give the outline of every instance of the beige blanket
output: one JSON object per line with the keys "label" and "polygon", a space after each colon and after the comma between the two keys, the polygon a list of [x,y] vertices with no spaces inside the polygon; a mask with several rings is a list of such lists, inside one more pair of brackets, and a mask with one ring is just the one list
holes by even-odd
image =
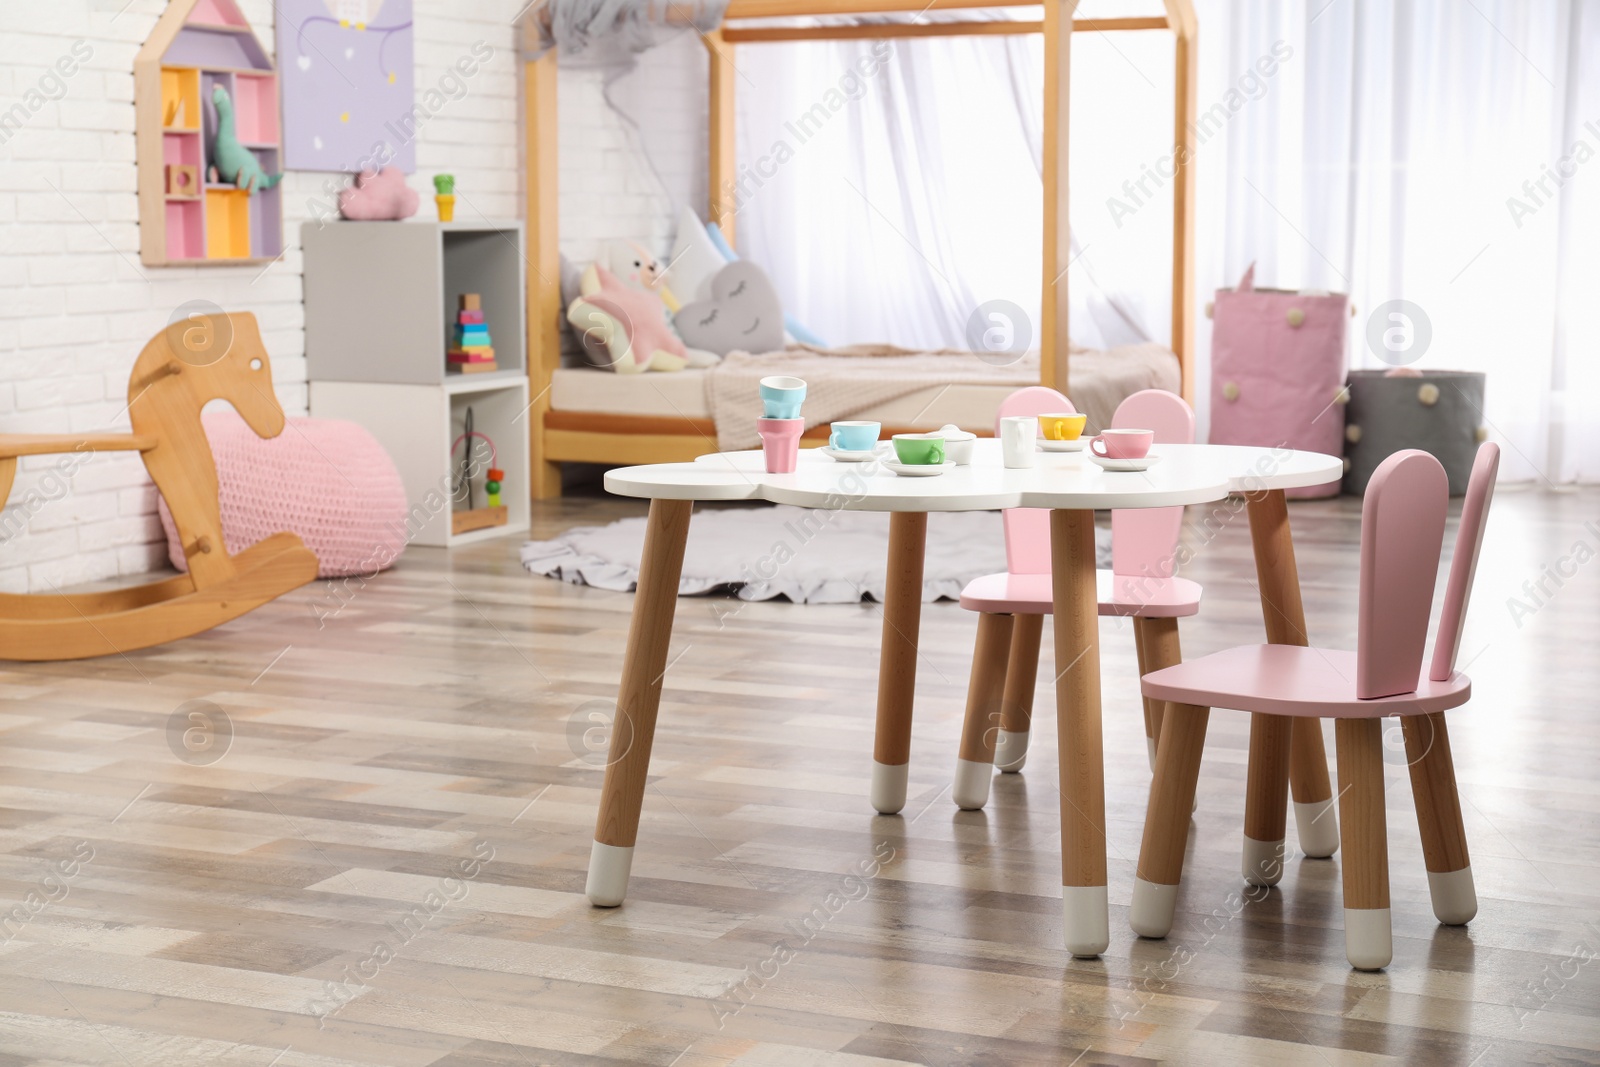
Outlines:
{"label": "beige blanket", "polygon": [[[796,375],[809,383],[803,413],[808,427],[848,418],[877,405],[926,390],[953,385],[996,385],[1018,387],[1039,383],[1039,353],[1031,352],[1009,365],[994,365],[970,351],[918,352],[880,344],[828,349],[796,345],[784,351],[755,355],[735,351],[708,372],[707,394],[721,450],[759,447],[755,424],[761,413],[758,379],[773,374]],[[1069,356],[1069,396],[1077,410],[1087,414],[1090,433],[1108,424],[1117,405],[1130,394],[1146,388],[1180,389],[1177,359],[1169,350],[1154,343],[1103,350],[1074,349]],[[992,430],[992,413],[987,423],[966,429]]]}

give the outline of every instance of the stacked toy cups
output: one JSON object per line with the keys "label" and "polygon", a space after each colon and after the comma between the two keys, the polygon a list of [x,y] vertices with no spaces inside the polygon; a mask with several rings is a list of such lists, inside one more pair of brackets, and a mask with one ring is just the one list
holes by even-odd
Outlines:
{"label": "stacked toy cups", "polygon": [[757,429],[763,443],[766,471],[770,473],[792,473],[796,469],[800,439],[805,424],[800,412],[806,393],[806,383],[801,378],[790,376],[770,376],[761,379],[758,386],[765,416],[757,420]]}

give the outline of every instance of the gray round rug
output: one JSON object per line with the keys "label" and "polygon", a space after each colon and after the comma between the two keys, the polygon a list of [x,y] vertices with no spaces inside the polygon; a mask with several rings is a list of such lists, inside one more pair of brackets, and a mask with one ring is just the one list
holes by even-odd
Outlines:
{"label": "gray round rug", "polygon": [[[742,600],[768,600],[782,595],[796,603],[852,603],[866,598],[883,601],[889,522],[887,513],[769,506],[698,508],[690,525],[679,595],[701,595],[729,591]],[[520,555],[525,566],[535,574],[609,590],[632,591],[636,586],[646,521],[641,517],[621,520],[602,527],[577,527],[548,542],[526,542]],[[965,584],[980,576],[1006,570],[1002,520],[999,512],[930,513],[924,571],[923,601],[957,598]],[[1097,530],[1097,553],[1102,567],[1109,566],[1109,531]]]}

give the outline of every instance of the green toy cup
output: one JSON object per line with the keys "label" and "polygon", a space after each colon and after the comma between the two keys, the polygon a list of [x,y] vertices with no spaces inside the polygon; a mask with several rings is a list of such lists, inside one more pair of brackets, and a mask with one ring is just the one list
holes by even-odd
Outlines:
{"label": "green toy cup", "polygon": [[901,463],[909,465],[939,465],[945,462],[945,439],[942,433],[920,433],[918,434],[898,434],[893,436],[892,441],[897,457]]}

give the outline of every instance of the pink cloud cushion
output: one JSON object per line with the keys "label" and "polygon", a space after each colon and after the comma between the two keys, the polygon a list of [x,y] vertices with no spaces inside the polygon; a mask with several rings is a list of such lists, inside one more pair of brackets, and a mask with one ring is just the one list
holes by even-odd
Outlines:
{"label": "pink cloud cushion", "polygon": [[[349,421],[290,417],[283,432],[273,439],[260,439],[234,411],[226,409],[207,412],[201,417],[217,468],[221,519],[226,551],[234,555],[275,532],[295,532],[319,559],[319,578],[375,573],[394,563],[407,542],[405,491],[391,457],[364,427]],[[169,558],[178,571],[187,571],[185,555],[165,500],[160,501],[159,514],[168,542]]]}

